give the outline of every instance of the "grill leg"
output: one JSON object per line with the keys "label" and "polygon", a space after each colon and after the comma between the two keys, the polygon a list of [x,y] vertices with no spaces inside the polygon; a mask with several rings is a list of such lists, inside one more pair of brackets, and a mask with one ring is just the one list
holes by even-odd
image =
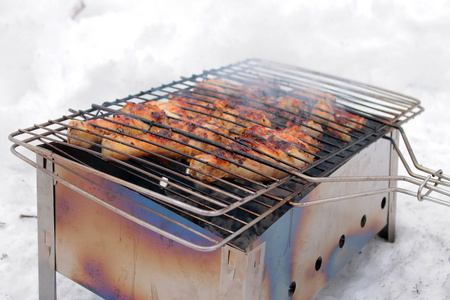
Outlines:
{"label": "grill leg", "polygon": [[[397,193],[389,193],[387,198],[388,218],[386,227],[378,235],[390,242],[394,242],[395,240],[396,213],[396,209]],[[394,176],[398,175],[398,159],[399,161],[398,155],[393,146],[391,144],[390,154],[390,158],[391,162],[390,165],[390,175]],[[398,145],[399,139],[399,132],[396,130],[391,133],[391,137]],[[390,188],[397,187],[397,181],[392,181],[388,183]]]}
{"label": "grill leg", "polygon": [[387,202],[388,216],[387,225],[379,232],[379,236],[387,240],[387,241],[392,243],[395,242],[395,235],[396,213],[396,194],[394,193],[390,193]]}
{"label": "grill leg", "polygon": [[[51,177],[40,171],[37,171],[37,187],[38,191],[37,195],[38,231],[38,252],[39,286],[39,299],[56,299],[56,295],[55,242],[54,211],[54,181]],[[38,155],[37,162],[46,169],[53,172],[53,164],[44,158]]]}

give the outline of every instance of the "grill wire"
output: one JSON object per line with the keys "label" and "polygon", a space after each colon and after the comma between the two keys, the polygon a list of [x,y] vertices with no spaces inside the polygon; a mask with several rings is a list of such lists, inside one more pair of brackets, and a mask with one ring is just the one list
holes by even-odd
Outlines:
{"label": "grill wire", "polygon": [[[154,193],[144,193],[147,197],[211,232],[219,238],[211,244],[216,244],[224,240],[233,246],[244,249],[291,207],[285,203],[294,199],[298,201],[314,188],[314,184],[305,181],[292,174],[291,168],[310,176],[327,176],[365,147],[392,130],[394,125],[401,125],[422,111],[417,100],[364,84],[264,60],[251,59],[209,71],[121,99],[96,105],[86,110],[70,110],[71,115],[26,129],[20,130],[12,135],[17,144],[51,159],[57,155],[119,180],[130,188],[139,192],[148,190]],[[151,128],[162,128],[226,150],[228,146],[159,123],[123,113],[121,109],[129,102],[138,103],[169,100],[171,95],[180,94],[196,103],[202,101],[204,107],[190,108],[198,113],[208,115],[202,110],[212,99],[227,99],[231,96],[201,87],[197,84],[208,79],[221,78],[236,84],[248,84],[261,77],[269,79],[280,87],[279,95],[289,95],[293,90],[308,92],[311,88],[334,95],[337,100],[336,106],[356,115],[366,117],[366,122],[361,129],[349,133],[351,140],[347,141],[330,134],[325,129],[321,138],[316,138],[321,144],[319,153],[308,153],[314,156],[314,162],[300,170],[274,157],[266,156],[256,157],[245,152],[235,151],[239,154],[289,174],[286,178],[278,179],[259,173],[269,179],[263,182],[242,177],[235,173],[235,180],[219,179],[214,183],[205,183],[187,174],[188,167],[185,162],[153,153],[151,157],[132,157],[125,161],[105,157],[101,152],[101,145],[96,144],[90,149],[67,143],[69,120],[105,119],[114,115],[124,115],[149,123]],[[270,114],[275,113],[275,117],[271,119],[272,127],[285,128],[288,120],[294,117],[293,113],[270,104],[263,104],[253,99],[244,99],[246,104]],[[329,126],[326,121],[320,122],[320,116],[316,116],[324,129]],[[112,132],[127,135],[120,131]],[[194,156],[187,157],[196,161]],[[229,138],[218,132],[214,133]],[[183,144],[180,140],[172,141]],[[106,140],[110,137],[100,136]],[[50,150],[51,156],[45,149]]]}

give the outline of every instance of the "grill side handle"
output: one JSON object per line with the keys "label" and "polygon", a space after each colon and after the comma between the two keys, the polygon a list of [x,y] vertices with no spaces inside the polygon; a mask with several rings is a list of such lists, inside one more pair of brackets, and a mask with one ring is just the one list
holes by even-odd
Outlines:
{"label": "grill side handle", "polygon": [[[372,191],[328,198],[302,202],[288,202],[295,207],[300,207],[313,205],[317,205],[329,202],[333,202],[365,196],[394,192],[401,193],[415,197],[420,201],[426,200],[449,207],[450,207],[450,177],[443,173],[442,169],[436,170],[420,165],[411,146],[404,130],[401,126],[392,126],[399,131],[409,156],[409,158],[416,170],[414,172],[405,156],[401,150],[398,143],[391,137],[385,136],[383,138],[389,140],[399,157],[409,176],[347,176],[313,177],[297,172],[294,175],[311,183],[340,182],[383,181],[396,182],[406,182],[416,186],[417,190],[401,188],[396,186]],[[417,170],[421,172],[426,174],[418,174]],[[430,196],[434,192],[434,196]]]}

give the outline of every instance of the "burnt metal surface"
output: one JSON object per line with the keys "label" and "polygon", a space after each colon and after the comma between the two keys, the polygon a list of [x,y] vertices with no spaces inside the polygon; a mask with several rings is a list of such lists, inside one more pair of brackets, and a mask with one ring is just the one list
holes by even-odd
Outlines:
{"label": "burnt metal surface", "polygon": [[[383,204],[383,197],[388,202],[393,201],[391,194],[369,196],[310,207],[292,207],[244,250],[239,249],[230,242],[210,252],[201,252],[177,242],[167,234],[172,234],[200,245],[205,245],[221,239],[209,231],[166,208],[156,201],[147,198],[126,187],[82,169],[73,168],[69,161],[58,161],[54,170],[57,176],[76,186],[80,191],[59,182],[48,181],[44,186],[54,190],[55,224],[56,270],[60,273],[107,299],[282,299],[310,299],[375,235],[388,225],[388,203]],[[385,140],[378,140],[335,171],[333,175],[346,175],[365,174],[385,175],[390,174],[391,144]],[[321,183],[305,197],[305,201],[357,191],[362,192],[381,189],[388,186],[387,182],[366,183]],[[139,219],[164,230],[165,236],[122,216],[122,212],[131,213]],[[92,200],[88,195],[103,199],[112,209]]]}

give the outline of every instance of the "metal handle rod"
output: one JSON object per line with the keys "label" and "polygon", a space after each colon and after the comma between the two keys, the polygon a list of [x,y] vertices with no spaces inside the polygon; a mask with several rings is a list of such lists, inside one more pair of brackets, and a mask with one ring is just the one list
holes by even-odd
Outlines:
{"label": "metal handle rod", "polygon": [[[302,202],[290,202],[288,203],[294,207],[303,207],[323,204],[328,203],[341,201],[356,198],[381,194],[388,193],[402,193],[413,197],[417,195],[415,192],[407,189],[395,187],[390,187],[392,188],[388,188],[370,191],[341,196],[331,197],[321,199],[313,200]],[[425,200],[439,204],[450,207],[450,203],[441,199],[433,197],[426,195],[422,195],[422,200]]]}
{"label": "metal handle rod", "polygon": [[[313,177],[297,172],[294,174],[298,177],[313,183],[336,182],[350,182],[373,181],[404,181],[418,186],[417,192],[414,192],[399,188],[395,188],[385,189],[356,194],[317,200],[314,201],[315,204],[342,200],[355,197],[386,192],[399,192],[416,197],[420,201],[426,200],[446,206],[450,206],[450,199],[441,199],[429,196],[433,191],[439,194],[450,198],[450,190],[438,187],[439,185],[443,186],[450,187],[450,177],[444,174],[441,169],[436,171],[419,164],[404,131],[400,126],[395,126],[399,130],[408,152],[409,156],[415,167],[421,171],[429,174],[427,177],[413,172],[398,145],[392,138],[386,137],[392,144],[410,177],[406,176],[359,176]],[[302,206],[302,203],[289,202],[294,206]],[[424,188],[428,190],[423,194]]]}
{"label": "metal handle rod", "polygon": [[[397,126],[397,128],[401,134],[404,142],[409,154],[412,161],[415,167],[420,170],[427,173],[432,174],[436,173],[436,171],[425,167],[418,163],[418,162],[410,144],[408,139],[404,130],[401,126]],[[444,180],[450,181],[450,176],[445,176],[441,171],[439,175],[439,178],[446,179]]]}

